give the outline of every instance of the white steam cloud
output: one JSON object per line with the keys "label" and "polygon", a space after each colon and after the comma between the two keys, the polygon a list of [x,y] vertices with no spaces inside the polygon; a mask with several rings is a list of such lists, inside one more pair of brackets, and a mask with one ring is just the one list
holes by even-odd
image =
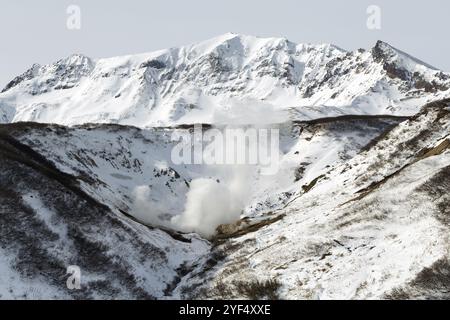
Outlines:
{"label": "white steam cloud", "polygon": [[191,187],[187,195],[187,199],[184,212],[180,215],[172,218],[171,222],[176,229],[185,232],[196,232],[205,237],[209,237],[215,234],[216,230],[219,225],[232,223],[238,220],[250,196],[249,171],[243,170],[236,170],[232,179],[226,183],[220,183],[215,180],[202,178],[191,181]]}
{"label": "white steam cloud", "polygon": [[183,232],[194,232],[208,238],[214,235],[218,226],[235,222],[240,219],[240,214],[247,204],[251,194],[251,174],[254,172],[246,166],[237,166],[222,173],[220,176],[227,176],[227,179],[198,178],[191,181],[185,205],[184,210],[180,215],[174,216],[170,219],[164,219],[164,209],[157,206],[157,202],[151,196],[151,189],[147,186],[140,186],[135,188],[133,192],[133,216],[145,224],[173,229]]}
{"label": "white steam cloud", "polygon": [[169,223],[161,218],[164,213],[164,209],[159,207],[158,206],[158,202],[153,200],[151,196],[151,191],[150,186],[144,185],[136,187],[133,191],[133,206],[132,208],[133,216],[142,222],[148,225],[153,225],[165,227],[170,227]]}
{"label": "white steam cloud", "polygon": [[[218,226],[233,223],[239,220],[241,214],[250,201],[255,182],[259,177],[264,166],[258,165],[229,164],[225,165],[210,164],[205,166],[205,173],[202,178],[191,180],[184,207],[180,209],[181,214],[167,218],[167,214],[162,207],[158,208],[158,204],[168,199],[151,199],[151,190],[146,186],[138,187],[134,191],[133,215],[144,223],[165,227],[184,232],[194,232],[208,238],[215,234]],[[217,110],[214,115],[216,122],[225,124],[227,130],[231,123],[233,128],[240,124],[251,124],[256,128],[265,128],[265,123],[284,122],[286,115],[267,104],[250,103],[245,105],[233,105],[222,112]],[[230,143],[225,143],[224,154],[235,154],[235,145]],[[273,147],[268,141],[266,146],[262,144],[263,148]],[[246,150],[236,150],[246,155]],[[247,144],[243,144],[241,148],[246,148]],[[255,119],[262,119],[256,124]],[[271,156],[278,159],[272,152]],[[245,137],[244,130],[241,134]],[[279,152],[277,143],[277,152]]]}

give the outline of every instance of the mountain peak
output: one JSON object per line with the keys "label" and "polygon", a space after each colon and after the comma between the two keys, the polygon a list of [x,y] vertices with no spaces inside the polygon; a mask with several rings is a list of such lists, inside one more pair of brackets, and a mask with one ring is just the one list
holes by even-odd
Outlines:
{"label": "mountain peak", "polygon": [[5,87],[1,92],[2,93],[3,93],[18,85],[24,81],[29,80],[35,77],[39,71],[40,67],[42,66],[36,63],[35,63],[26,71],[22,74],[16,77],[8,83]]}
{"label": "mountain peak", "polygon": [[407,68],[418,64],[430,69],[438,71],[438,69],[427,63],[410,55],[403,51],[398,49],[386,42],[378,40],[376,44],[372,49],[372,54],[376,62],[380,62],[389,63],[395,61],[402,64]]}
{"label": "mountain peak", "polygon": [[84,74],[86,74],[90,72],[94,66],[94,62],[91,58],[86,56],[82,54],[72,54],[65,58],[58,61],[52,65],[52,67],[61,68],[66,68],[75,69],[79,71]]}
{"label": "mountain peak", "polygon": [[75,65],[86,64],[92,63],[92,59],[89,57],[83,54],[76,53],[70,55],[65,59],[64,60],[66,63]]}
{"label": "mountain peak", "polygon": [[378,40],[375,45],[372,49],[372,54],[375,60],[375,61],[379,62],[386,61],[392,58],[396,55],[398,51],[393,47],[389,44],[383,41],[379,40]]}

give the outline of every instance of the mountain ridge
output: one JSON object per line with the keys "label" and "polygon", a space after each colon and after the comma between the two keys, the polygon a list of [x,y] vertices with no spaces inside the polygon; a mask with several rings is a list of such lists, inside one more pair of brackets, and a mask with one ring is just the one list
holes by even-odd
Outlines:
{"label": "mountain ridge", "polygon": [[330,44],[296,44],[284,38],[260,38],[229,33],[200,43],[147,53],[94,60],[81,54],[74,54],[53,64],[42,66],[36,65],[11,81],[0,94],[0,122],[28,121],[53,122],[69,125],[91,122],[106,123],[118,123],[143,127],[191,123],[195,121],[206,123],[231,122],[230,115],[237,114],[269,113],[272,117],[285,119],[295,115],[303,119],[350,114],[378,114],[411,115],[418,111],[416,106],[446,97],[450,94],[450,76],[379,40],[371,50],[359,50],[348,52]]}

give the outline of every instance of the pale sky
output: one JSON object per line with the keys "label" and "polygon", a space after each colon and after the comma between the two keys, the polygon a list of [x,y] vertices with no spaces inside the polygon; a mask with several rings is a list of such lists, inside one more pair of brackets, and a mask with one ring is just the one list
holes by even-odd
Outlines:
{"label": "pale sky", "polygon": [[[197,42],[228,32],[267,37],[285,37],[294,42],[332,43],[346,50],[371,47],[380,39],[444,71],[450,71],[449,45],[450,24],[448,18],[450,11],[450,0],[409,1],[405,0],[347,0],[343,1],[327,0],[302,1],[298,0],[228,0],[224,1],[198,0],[183,1],[141,0],[116,1],[112,0],[0,0],[1,49],[0,54],[0,87],[4,87],[7,82],[27,69],[34,63],[47,64],[76,52],[97,58],[145,52]],[[81,29],[74,31],[66,28],[67,8],[71,3],[81,8]],[[381,10],[381,30],[369,30],[366,25],[367,17],[366,9],[370,5],[378,5]]]}

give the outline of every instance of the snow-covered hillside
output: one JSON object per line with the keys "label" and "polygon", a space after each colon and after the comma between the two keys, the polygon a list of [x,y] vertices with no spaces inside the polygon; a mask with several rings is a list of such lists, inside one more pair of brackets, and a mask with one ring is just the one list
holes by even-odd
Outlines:
{"label": "snow-covered hillside", "polygon": [[[194,234],[179,234],[169,218],[183,214],[186,198],[193,180],[200,178],[213,179],[226,186],[234,170],[218,170],[214,167],[177,165],[170,162],[170,151],[173,147],[170,133],[186,129],[168,128],[141,129],[116,125],[85,125],[69,128],[57,125],[19,123],[1,126],[2,159],[1,196],[2,237],[5,250],[1,267],[9,275],[0,286],[2,298],[68,298],[73,297],[96,298],[121,297],[127,298],[170,297],[181,280],[180,275],[211,262],[210,251],[212,243]],[[365,119],[356,117],[316,123],[300,122],[277,125],[281,130],[281,169],[278,175],[264,178],[252,172],[245,184],[252,192],[243,209],[242,216],[259,220],[266,218],[268,211],[283,207],[296,194],[295,190],[315,176],[355,156],[364,145],[401,120],[382,117]],[[65,286],[65,269],[69,265],[79,265],[84,271],[83,291],[68,291]],[[150,189],[145,201],[145,212],[136,208],[136,190],[145,186]],[[104,273],[110,267],[124,277],[133,277],[124,282],[108,282]],[[150,246],[158,252],[158,256],[141,251]],[[30,269],[33,265],[44,270],[44,277]],[[23,255],[17,256],[19,250],[31,256],[24,261]],[[36,257],[30,251],[40,250],[42,256]],[[87,261],[84,250],[89,250],[90,257]],[[53,267],[47,265],[47,260],[55,261]],[[24,239],[19,235],[25,233],[29,234]],[[9,224],[15,224],[13,231]]]}
{"label": "snow-covered hillside", "polygon": [[[142,187],[148,187],[147,205],[164,221],[183,212],[191,181],[201,178],[217,180],[219,184],[227,185],[235,172],[244,173],[238,166],[226,166],[174,164],[171,159],[171,152],[177,142],[171,139],[173,133],[185,131],[190,129],[163,128],[143,129],[117,125],[83,125],[70,128],[54,125],[40,125],[36,129],[18,130],[14,124],[5,127],[20,141],[53,162],[59,170],[77,177],[83,189],[99,201],[120,212],[125,212],[150,224],[156,224],[155,220],[135,211],[136,192]],[[363,118],[334,120],[328,123],[291,122],[272,126],[280,130],[280,168],[275,176],[264,177],[255,170],[247,169],[248,173],[245,184],[251,191],[247,203],[259,207],[263,201],[267,207],[270,202],[270,198],[282,194],[292,194],[294,189],[325,172],[331,167],[350,159],[364,146],[390,126],[399,122],[399,119],[379,117],[367,119]],[[270,206],[283,205],[276,198]]]}
{"label": "snow-covered hillside", "polygon": [[333,168],[296,192],[286,206],[267,215],[265,222],[252,227],[252,221],[236,223],[234,231],[223,234],[214,251],[222,254],[222,262],[204,273],[193,274],[178,287],[178,295],[186,297],[187,288],[196,288],[198,297],[228,298],[243,297],[263,298],[273,296],[292,299],[407,299],[411,298],[428,299],[449,299],[450,245],[449,203],[450,171],[450,100],[429,104],[412,119],[401,123],[382,135],[352,159]]}
{"label": "snow-covered hillside", "polygon": [[[446,297],[445,275],[448,271],[449,235],[447,212],[448,190],[450,100],[429,105],[410,120],[381,117],[346,117],[282,124],[282,163],[279,175],[263,178],[256,174],[248,184],[254,191],[237,222],[219,227],[218,234],[207,240],[195,234],[178,233],[169,223],[159,228],[146,227],[138,222],[150,224],[133,205],[135,187],[151,186],[148,210],[158,209],[165,217],[181,214],[193,179],[204,178],[217,179],[218,183],[227,184],[227,174],[205,166],[178,166],[171,164],[167,154],[171,147],[170,132],[181,128],[142,129],[115,125],[86,125],[69,128],[63,126],[26,123],[2,125],[2,192],[1,196],[3,259],[0,266],[9,275],[2,285],[2,297],[169,298],[207,297],[244,298],[371,298]],[[79,263],[87,274],[85,291],[65,290],[65,266]],[[104,272],[110,267],[121,276],[112,282]],[[159,252],[157,256],[141,251],[148,247]]]}
{"label": "snow-covered hillside", "polygon": [[[0,135],[0,268],[2,275],[0,279],[0,299],[151,299],[163,297],[178,275],[178,269],[191,266],[209,251],[209,243],[196,235],[180,235],[145,226],[119,212],[114,212],[81,189],[76,178],[59,171],[52,163],[4,131],[2,126]],[[81,271],[81,290],[69,290],[66,283],[69,276],[66,272],[69,266],[78,266]],[[30,125],[21,128],[28,130],[37,128]]]}
{"label": "snow-covered hillside", "polygon": [[201,43],[144,54],[95,60],[81,55],[74,55],[50,65],[42,66],[36,65],[9,83],[0,95],[0,122],[33,121],[71,125],[87,123],[117,123],[142,127],[158,125],[170,125],[182,123],[210,123],[231,122],[239,115],[242,121],[249,122],[248,118],[270,118],[282,122],[288,117],[299,119],[319,118],[325,116],[348,114],[382,114],[413,115],[426,102],[449,95],[450,76],[382,42],[378,42],[372,49],[347,52],[332,45],[296,44],[282,38],[259,38],[228,33]]}

